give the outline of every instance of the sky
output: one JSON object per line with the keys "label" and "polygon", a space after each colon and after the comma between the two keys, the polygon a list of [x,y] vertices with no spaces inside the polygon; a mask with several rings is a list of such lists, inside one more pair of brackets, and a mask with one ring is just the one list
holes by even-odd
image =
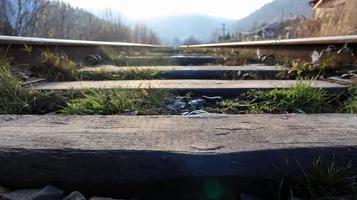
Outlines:
{"label": "sky", "polygon": [[124,17],[133,20],[145,20],[162,17],[181,15],[207,15],[237,20],[242,18],[261,7],[265,4],[270,2],[273,0],[61,0],[71,4],[74,6],[90,10],[103,9],[109,8],[120,13]]}

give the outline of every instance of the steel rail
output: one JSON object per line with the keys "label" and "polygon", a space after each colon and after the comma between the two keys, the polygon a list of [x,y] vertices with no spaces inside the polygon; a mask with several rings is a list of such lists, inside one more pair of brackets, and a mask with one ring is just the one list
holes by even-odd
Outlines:
{"label": "steel rail", "polygon": [[1,35],[0,34],[0,45],[28,45],[49,46],[103,46],[124,47],[148,47],[153,48],[162,47],[164,46],[157,45],[143,44],[135,43],[115,42],[93,41],[79,40],[57,39],[42,38],[30,37],[5,36]]}
{"label": "steel rail", "polygon": [[304,38],[294,39],[272,40],[258,41],[240,42],[218,43],[209,44],[191,45],[186,45],[180,47],[182,48],[213,48],[218,47],[216,48],[223,47],[253,47],[276,46],[291,46],[314,45],[322,45],[345,44],[357,44],[357,35],[351,35],[347,36],[342,36],[326,37]]}

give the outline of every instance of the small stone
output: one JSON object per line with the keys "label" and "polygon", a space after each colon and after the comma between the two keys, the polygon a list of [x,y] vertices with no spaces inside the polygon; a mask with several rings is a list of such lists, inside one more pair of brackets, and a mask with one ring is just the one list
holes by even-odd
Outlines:
{"label": "small stone", "polygon": [[348,54],[348,55],[352,54],[352,49],[351,49],[348,47],[344,47],[340,49],[337,53],[338,54]]}
{"label": "small stone", "polygon": [[76,191],[73,192],[69,194],[69,195],[62,199],[63,200],[86,200],[86,199],[80,192]]}
{"label": "small stone", "polygon": [[4,121],[8,122],[11,121],[16,120],[16,117],[12,116],[9,117],[4,119]]}
{"label": "small stone", "polygon": [[340,77],[343,79],[349,79],[355,75],[351,74],[344,74]]}
{"label": "small stone", "polygon": [[3,195],[2,198],[4,200],[27,200],[31,199],[32,195],[33,195],[40,191],[41,190],[28,190],[25,189],[21,190],[17,190]]}
{"label": "small stone", "polygon": [[100,55],[90,55],[86,57],[85,60],[86,63],[93,66],[96,65],[100,64],[102,61],[102,59]]}
{"label": "small stone", "polygon": [[187,106],[188,105],[184,102],[180,100],[176,100],[174,103],[167,106],[168,109],[176,112],[180,112],[186,108]]}
{"label": "small stone", "polygon": [[195,110],[197,111],[193,111],[188,113],[183,113],[183,115],[192,116],[200,115],[204,114],[208,114],[208,112],[203,110]]}
{"label": "small stone", "polygon": [[357,70],[351,70],[347,72],[350,74],[357,74]]}
{"label": "small stone", "polygon": [[19,75],[21,79],[26,80],[30,79],[30,77],[26,74],[22,72],[18,72]]}
{"label": "small stone", "polygon": [[194,109],[199,109],[203,107],[204,105],[205,103],[206,105],[206,100],[202,99],[203,98],[199,98],[194,100],[193,100],[189,102],[190,107]]}
{"label": "small stone", "polygon": [[51,186],[46,186],[41,190],[31,196],[30,200],[58,200],[62,199],[63,195],[64,195],[64,191],[61,190],[55,187]]}
{"label": "small stone", "polygon": [[219,96],[211,97],[206,96],[202,96],[202,100],[203,99],[210,103],[215,103],[219,102],[223,100],[223,98]]}
{"label": "small stone", "polygon": [[261,56],[260,59],[262,62],[268,65],[274,65],[276,63],[276,59],[274,55],[272,54],[266,54],[268,55]]}

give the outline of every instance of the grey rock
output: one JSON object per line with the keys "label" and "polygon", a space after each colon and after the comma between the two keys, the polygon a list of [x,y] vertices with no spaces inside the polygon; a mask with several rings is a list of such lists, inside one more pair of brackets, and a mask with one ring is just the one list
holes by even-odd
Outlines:
{"label": "grey rock", "polygon": [[183,113],[182,115],[193,116],[205,114],[208,114],[208,112],[203,110],[195,110],[195,111]]}
{"label": "grey rock", "polygon": [[357,75],[351,73],[349,74],[344,74],[340,77],[343,79],[351,79],[351,78],[356,76]]}
{"label": "grey rock", "polygon": [[99,55],[90,55],[85,58],[85,62],[90,65],[97,65],[101,63],[102,61],[102,57]]}
{"label": "grey rock", "polygon": [[63,200],[86,200],[86,199],[80,192],[76,191],[73,192],[69,194],[69,195],[62,199]]}
{"label": "grey rock", "polygon": [[352,49],[351,49],[348,47],[344,47],[340,49],[337,53],[338,54],[346,54],[351,55],[352,53]]}
{"label": "grey rock", "polygon": [[2,198],[4,200],[30,200],[32,196],[33,195],[39,192],[41,190],[28,190],[24,189],[22,190],[17,190],[3,195]]}
{"label": "grey rock", "polygon": [[267,54],[269,55],[264,55],[258,58],[262,61],[262,62],[268,65],[272,65],[276,63],[276,59],[274,55],[272,54]]}
{"label": "grey rock", "polygon": [[348,71],[348,73],[353,74],[357,74],[357,69],[353,70]]}
{"label": "grey rock", "polygon": [[63,195],[64,195],[64,191],[61,190],[55,187],[51,186],[46,186],[41,190],[32,195],[30,199],[33,200],[58,200],[62,199]]}
{"label": "grey rock", "polygon": [[22,72],[18,72],[19,75],[21,79],[26,80],[30,79],[30,78],[26,73]]}
{"label": "grey rock", "polygon": [[168,105],[167,106],[168,109],[172,111],[179,112],[180,112],[186,108],[187,106],[188,105],[184,102],[180,100],[175,100],[174,102]]}
{"label": "grey rock", "polygon": [[193,109],[201,109],[204,105],[205,104],[207,103],[206,100],[202,99],[203,98],[200,98],[193,100],[189,102],[190,107]]}

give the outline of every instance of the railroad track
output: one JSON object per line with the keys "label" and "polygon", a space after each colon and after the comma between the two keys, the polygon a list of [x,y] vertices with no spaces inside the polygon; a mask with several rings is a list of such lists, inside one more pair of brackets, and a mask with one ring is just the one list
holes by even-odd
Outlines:
{"label": "railroad track", "polygon": [[[350,35],[346,36],[324,37],[293,39],[271,40],[262,41],[240,42],[218,43],[211,44],[189,45],[181,46],[180,49],[233,49],[243,54],[248,52],[259,56],[272,55],[278,59],[282,60],[287,58],[292,59],[298,59],[306,61],[311,61],[311,57],[314,52],[319,53],[331,47],[336,51],[338,51],[347,45],[348,48],[353,49],[357,49],[357,35]],[[21,37],[5,36],[0,36],[0,47],[5,48],[11,46],[13,47],[8,51],[14,50],[14,52],[9,52],[16,57],[16,52],[25,45],[32,46],[34,49],[39,48],[55,49],[64,51],[69,55],[74,54],[74,58],[82,57],[75,51],[82,51],[82,55],[98,54],[98,47],[109,47],[123,49],[127,48],[132,49],[155,49],[155,51],[170,52],[175,53],[172,55],[180,54],[181,50],[173,49],[167,46],[131,43],[113,42],[95,41],[73,40],[54,39],[42,38]],[[341,56],[347,57],[345,54]]]}
{"label": "railroad track", "polygon": [[[160,199],[182,199],[176,190],[176,180],[213,177],[242,177],[246,179],[254,179],[264,177],[275,178],[279,175],[275,166],[285,167],[287,160],[296,161],[307,171],[311,168],[311,164],[318,156],[327,162],[335,161],[342,163],[347,160],[357,164],[357,136],[356,115],[331,113],[301,114],[253,114],[241,115],[205,113],[197,109],[192,112],[187,107],[195,102],[222,98],[206,95],[220,95],[227,100],[240,100],[242,93],[253,90],[290,89],[302,81],[278,78],[278,74],[288,72],[289,68],[282,66],[269,66],[262,63],[242,66],[222,66],[226,58],[208,56],[203,53],[184,53],[188,49],[237,49],[242,55],[246,50],[263,55],[271,54],[276,57],[287,56],[292,59],[299,58],[311,59],[311,54],[315,51],[320,52],[332,45],[338,50],[346,45],[353,50],[357,43],[357,36],[350,36],[269,41],[182,46],[180,50],[163,46],[139,44],[65,40],[0,36],[0,47],[7,49],[15,64],[32,62],[45,49],[52,51],[62,51],[75,61],[81,62],[89,55],[101,55],[103,46],[110,47],[114,51],[145,49],[150,55],[134,55],[124,61],[123,65],[104,64],[83,67],[78,72],[87,79],[68,82],[51,81],[38,83],[32,87],[39,92],[55,93],[81,91],[88,89],[102,89],[110,92],[118,88],[127,92],[137,89],[147,97],[151,90],[168,90],[174,94],[180,93],[175,98],[186,99],[183,95],[194,92],[193,98],[200,97],[188,103],[183,100],[178,102],[174,99],[173,107],[184,107],[190,112],[182,111],[175,115],[125,116],[139,114],[133,110],[128,110],[114,115],[102,116],[95,112],[90,115],[0,115],[0,183],[15,187],[39,187],[50,183],[68,190],[79,190],[93,194],[92,185],[100,190],[102,195],[109,194],[119,198],[126,197]],[[351,84],[344,85],[323,80],[304,81],[314,88],[337,93],[345,91]],[[135,80],[130,75],[127,80],[115,79],[124,73],[139,73],[144,72],[155,72],[154,80],[143,79]],[[127,66],[129,61],[139,59],[142,67]],[[297,169],[284,168],[287,174],[295,174]],[[180,193],[189,193],[185,189],[188,185],[182,183]],[[23,50],[24,46],[30,46],[31,52]],[[181,62],[191,66],[176,65]],[[157,100],[164,103],[168,98]],[[160,66],[163,62],[170,66]]]}
{"label": "railroad track", "polygon": [[0,45],[24,45],[45,46],[102,46],[123,47],[151,47],[153,48],[162,47],[164,46],[156,45],[142,44],[134,43],[116,42],[94,41],[76,40],[56,39],[42,38],[28,37],[6,36],[1,36],[0,34]]}
{"label": "railroad track", "polygon": [[[181,48],[188,49],[233,49],[241,53],[245,53],[256,54],[261,56],[268,55],[272,55],[276,58],[280,60],[288,59],[298,59],[302,60],[306,62],[311,62],[311,57],[313,54],[315,52],[319,54],[329,48],[333,48],[336,52],[345,47],[346,46],[351,49],[357,49],[357,35],[351,35],[349,36],[321,37],[309,38],[293,39],[271,40],[261,41],[239,42],[220,43],[210,44],[191,45],[181,46]],[[352,55],[338,55],[345,58]]]}
{"label": "railroad track", "polygon": [[249,48],[247,47],[257,48],[267,46],[276,46],[280,47],[284,46],[288,47],[297,46],[312,46],[312,48],[315,46],[322,45],[326,46],[327,45],[340,45],[349,44],[353,45],[357,44],[357,35],[351,35],[347,36],[324,37],[307,38],[291,39],[272,40],[258,41],[239,42],[217,43],[208,44],[190,45],[185,45],[180,47],[185,48],[209,48],[232,47],[236,48],[238,47],[242,47]]}

